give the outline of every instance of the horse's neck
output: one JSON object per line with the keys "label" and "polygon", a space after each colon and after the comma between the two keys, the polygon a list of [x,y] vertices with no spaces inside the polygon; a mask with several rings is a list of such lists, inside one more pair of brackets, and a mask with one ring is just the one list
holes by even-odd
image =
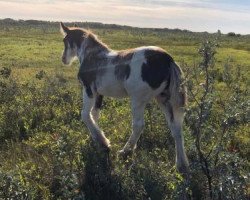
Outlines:
{"label": "horse's neck", "polygon": [[78,58],[80,62],[81,65],[83,63],[85,59],[90,57],[94,59],[102,59],[109,54],[112,50],[101,46],[91,47],[90,47],[85,43],[83,43],[77,53]]}

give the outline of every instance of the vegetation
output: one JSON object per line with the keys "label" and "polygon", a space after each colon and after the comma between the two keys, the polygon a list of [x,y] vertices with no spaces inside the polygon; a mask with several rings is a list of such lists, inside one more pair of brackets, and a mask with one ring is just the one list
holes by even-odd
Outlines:
{"label": "vegetation", "polygon": [[174,164],[174,143],[161,112],[154,102],[148,105],[145,113],[146,127],[138,143],[138,147],[134,155],[125,161],[117,157],[117,151],[122,148],[131,132],[130,123],[131,119],[129,99],[117,100],[106,98],[101,117],[100,125],[112,143],[111,153],[103,152],[92,143],[86,128],[79,118],[82,104],[82,89],[76,78],[78,67],[77,61],[72,67],[66,67],[61,64],[61,54],[63,47],[62,38],[59,32],[59,24],[32,20],[26,21],[7,20],[0,20],[0,166],[0,199],[156,199],[182,199],[184,191],[189,199],[249,199],[249,158],[250,154],[249,123],[249,96],[250,36],[233,37],[228,34],[193,33],[185,30],[153,29],[143,29],[95,23],[83,23],[78,25],[85,27],[89,27],[106,43],[115,49],[122,49],[145,45],[156,45],[164,48],[179,62],[186,75],[186,83],[188,87],[189,103],[186,112],[184,131],[187,154],[189,158],[191,175],[189,183],[176,171]]}

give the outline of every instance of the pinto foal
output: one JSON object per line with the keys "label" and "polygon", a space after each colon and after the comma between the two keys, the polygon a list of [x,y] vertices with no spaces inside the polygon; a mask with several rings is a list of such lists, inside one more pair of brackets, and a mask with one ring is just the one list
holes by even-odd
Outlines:
{"label": "pinto foal", "polygon": [[186,89],[182,83],[182,72],[179,66],[174,62],[173,58],[162,49],[154,46],[141,47],[133,49],[118,51],[111,50],[108,46],[103,43],[92,33],[84,29],[76,27],[67,27],[61,22],[61,31],[65,37],[63,40],[65,48],[62,57],[62,62],[68,66],[75,56],[80,60],[80,67],[78,77],[84,88],[82,118],[90,132],[92,139],[107,148],[110,148],[110,142],[98,125],[99,114],[103,96],[116,97],[114,98],[130,97],[132,110],[132,134],[124,147],[119,153],[126,155],[135,149],[136,145],[144,126],[144,112],[146,104],[152,99],[155,98],[163,111],[170,128],[171,133],[175,140],[176,152],[176,163],[179,171],[185,173],[188,171],[188,162],[184,147],[184,142],[182,132],[182,126],[184,114],[184,107],[186,103]]}

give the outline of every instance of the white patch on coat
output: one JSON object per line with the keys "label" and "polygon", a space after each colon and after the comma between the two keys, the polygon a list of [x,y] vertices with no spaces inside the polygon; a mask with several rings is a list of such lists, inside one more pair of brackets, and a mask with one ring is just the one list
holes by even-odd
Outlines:
{"label": "white patch on coat", "polygon": [[109,55],[108,60],[108,64],[105,66],[102,67],[105,68],[105,73],[101,76],[97,76],[96,85],[97,93],[105,96],[119,98],[127,97],[127,95],[128,95],[126,90],[124,87],[124,82],[119,80],[118,81],[115,75],[114,77],[115,71],[115,66],[111,61],[114,56],[114,54],[110,55],[112,56]]}
{"label": "white patch on coat", "polygon": [[77,48],[75,44],[73,48],[70,47],[69,42],[68,43],[68,48],[66,49],[64,49],[62,57],[62,62],[66,65],[71,65],[71,63],[72,63],[74,59],[76,59],[78,54],[77,53]]}

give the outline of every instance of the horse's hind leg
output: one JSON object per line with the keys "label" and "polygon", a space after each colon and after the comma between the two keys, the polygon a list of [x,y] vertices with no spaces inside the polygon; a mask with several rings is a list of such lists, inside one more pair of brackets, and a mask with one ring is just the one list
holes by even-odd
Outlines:
{"label": "horse's hind leg", "polygon": [[108,139],[106,138],[104,134],[100,129],[95,121],[95,120],[91,113],[92,110],[96,101],[96,97],[87,97],[89,96],[85,93],[84,92],[83,105],[82,113],[82,118],[85,124],[89,130],[91,134],[91,136],[93,140],[98,142],[105,147],[108,148],[110,147],[110,143]]}
{"label": "horse's hind leg", "polygon": [[169,101],[166,101],[161,97],[160,96],[156,98],[160,106],[164,113],[173,137],[175,141],[176,155],[176,164],[177,168],[180,172],[184,174],[188,173],[188,160],[185,151],[184,144],[184,140],[182,132],[182,127],[184,115],[184,108],[175,105]]}
{"label": "horse's hind leg", "polygon": [[132,153],[136,146],[138,140],[144,127],[144,111],[146,104],[146,102],[142,102],[135,99],[133,99],[131,100],[132,108],[132,133],[124,148],[119,152],[125,156],[130,153]]}

